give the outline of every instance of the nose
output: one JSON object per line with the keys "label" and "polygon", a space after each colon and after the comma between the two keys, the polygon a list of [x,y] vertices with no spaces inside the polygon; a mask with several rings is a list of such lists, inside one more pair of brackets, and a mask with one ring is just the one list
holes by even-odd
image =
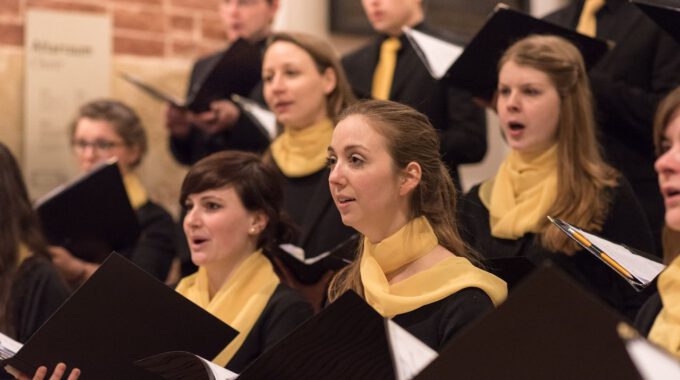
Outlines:
{"label": "nose", "polygon": [[505,98],[505,107],[507,111],[517,112],[520,108],[520,103],[518,95],[516,91],[511,91]]}
{"label": "nose", "polygon": [[282,75],[276,74],[271,78],[271,80],[269,85],[272,91],[276,93],[279,93],[285,90],[285,80],[284,80]]}
{"label": "nose", "polygon": [[343,171],[340,165],[337,163],[331,167],[328,180],[329,180],[329,185],[332,191],[334,187],[342,187],[345,183],[345,179]]}
{"label": "nose", "polygon": [[188,232],[191,228],[195,228],[200,226],[201,222],[201,219],[199,214],[195,207],[192,207],[192,208],[188,210],[184,218],[184,222],[183,223],[185,232]]}
{"label": "nose", "polygon": [[659,176],[665,176],[676,173],[680,165],[680,147],[672,147],[672,148],[660,155],[655,162],[654,167]]}

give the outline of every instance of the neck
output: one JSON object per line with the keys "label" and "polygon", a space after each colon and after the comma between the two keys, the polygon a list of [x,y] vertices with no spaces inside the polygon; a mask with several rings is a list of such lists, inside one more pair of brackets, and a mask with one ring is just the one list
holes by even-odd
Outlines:
{"label": "neck", "polygon": [[254,253],[255,249],[250,249],[248,253],[244,253],[231,260],[225,260],[208,265],[205,266],[205,268],[208,280],[208,289],[209,299],[212,299],[215,295],[229,280],[233,276],[234,272],[242,262]]}
{"label": "neck", "polygon": [[319,124],[321,122],[330,118],[328,116],[325,112],[314,117],[311,122],[309,122],[303,123],[305,122],[286,124],[286,129],[300,131]]}
{"label": "neck", "polygon": [[382,227],[384,228],[368,231],[364,234],[372,244],[377,244],[389,237],[393,235],[413,219],[408,217],[406,212],[402,211],[389,219],[387,219],[391,222]]}
{"label": "neck", "polygon": [[403,34],[402,29],[403,25],[411,28],[423,22],[424,18],[424,14],[422,9],[413,13],[407,20],[404,24],[393,30],[386,31],[386,34],[392,37],[399,37]]}

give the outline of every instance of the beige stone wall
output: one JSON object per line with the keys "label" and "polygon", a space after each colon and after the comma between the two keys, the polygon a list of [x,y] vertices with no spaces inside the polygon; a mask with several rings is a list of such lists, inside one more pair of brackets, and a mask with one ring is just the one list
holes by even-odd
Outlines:
{"label": "beige stone wall", "polygon": [[[140,168],[139,173],[150,192],[153,199],[163,204],[176,215],[178,209],[177,202],[179,187],[187,169],[175,163],[168,149],[167,136],[163,123],[164,104],[150,97],[119,77],[118,72],[123,71],[136,75],[178,96],[183,96],[192,61],[185,59],[172,59],[124,56],[114,57],[113,65],[112,92],[111,97],[123,101],[136,109],[144,123],[149,140],[149,150]],[[2,81],[0,87],[0,141],[8,145],[21,162],[23,155],[23,96],[24,54],[20,49],[0,49],[0,77]],[[70,160],[62,165],[75,165]],[[64,136],[64,144],[68,144],[68,136]]]}

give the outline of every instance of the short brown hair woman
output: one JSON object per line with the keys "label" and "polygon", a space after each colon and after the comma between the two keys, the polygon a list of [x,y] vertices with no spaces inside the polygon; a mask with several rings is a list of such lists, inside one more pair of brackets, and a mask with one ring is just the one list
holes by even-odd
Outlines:
{"label": "short brown hair woman", "polygon": [[194,264],[199,267],[198,272],[185,278],[177,285],[177,291],[237,330],[240,334],[212,361],[238,373],[267,349],[312,315],[311,307],[296,292],[281,284],[267,256],[280,244],[290,242],[291,230],[282,217],[281,210],[283,199],[281,186],[275,173],[254,154],[235,151],[225,151],[204,158],[191,167],[182,184],[180,201],[186,212],[183,225]]}

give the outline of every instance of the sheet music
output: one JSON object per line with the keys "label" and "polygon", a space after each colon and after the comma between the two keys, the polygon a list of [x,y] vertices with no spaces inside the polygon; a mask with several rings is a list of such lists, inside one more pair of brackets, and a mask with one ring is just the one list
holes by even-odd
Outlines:
{"label": "sheet music", "polygon": [[393,321],[388,319],[386,323],[389,344],[395,366],[395,372],[397,380],[410,380],[418,374],[438,356],[437,352],[419,340]]}
{"label": "sheet music", "polygon": [[0,334],[0,360],[8,359],[16,354],[20,350],[23,345],[9,337],[1,333]]}
{"label": "sheet music", "polygon": [[635,366],[636,366],[644,380],[675,380],[680,379],[680,363],[668,354],[645,339],[641,338],[636,338],[626,342],[626,348]]}
{"label": "sheet music", "polygon": [[414,49],[420,54],[424,55],[423,59],[427,62],[426,66],[432,77],[439,80],[445,76],[449,69],[462,53],[465,48],[413,29],[404,26],[403,30],[409,39],[418,46]]}
{"label": "sheet music", "polygon": [[331,252],[327,251],[315,257],[310,258],[306,258],[305,255],[304,249],[295,245],[286,243],[279,245],[280,250],[281,249],[299,261],[304,263],[308,265],[311,265],[323,259],[331,254]]}
{"label": "sheet music", "polygon": [[574,227],[580,233],[594,245],[599,248],[645,284],[650,282],[656,278],[660,272],[665,269],[665,265],[655,262],[632,252],[624,246],[619,245]]}
{"label": "sheet music", "polygon": [[266,132],[270,140],[273,140],[277,134],[277,122],[274,113],[262,107],[256,102],[238,95],[234,93],[231,98],[234,102],[239,104],[245,111],[251,115]]}
{"label": "sheet music", "polygon": [[225,368],[219,366],[199,356],[196,356],[205,363],[207,367],[211,372],[214,380],[235,380],[239,375]]}

